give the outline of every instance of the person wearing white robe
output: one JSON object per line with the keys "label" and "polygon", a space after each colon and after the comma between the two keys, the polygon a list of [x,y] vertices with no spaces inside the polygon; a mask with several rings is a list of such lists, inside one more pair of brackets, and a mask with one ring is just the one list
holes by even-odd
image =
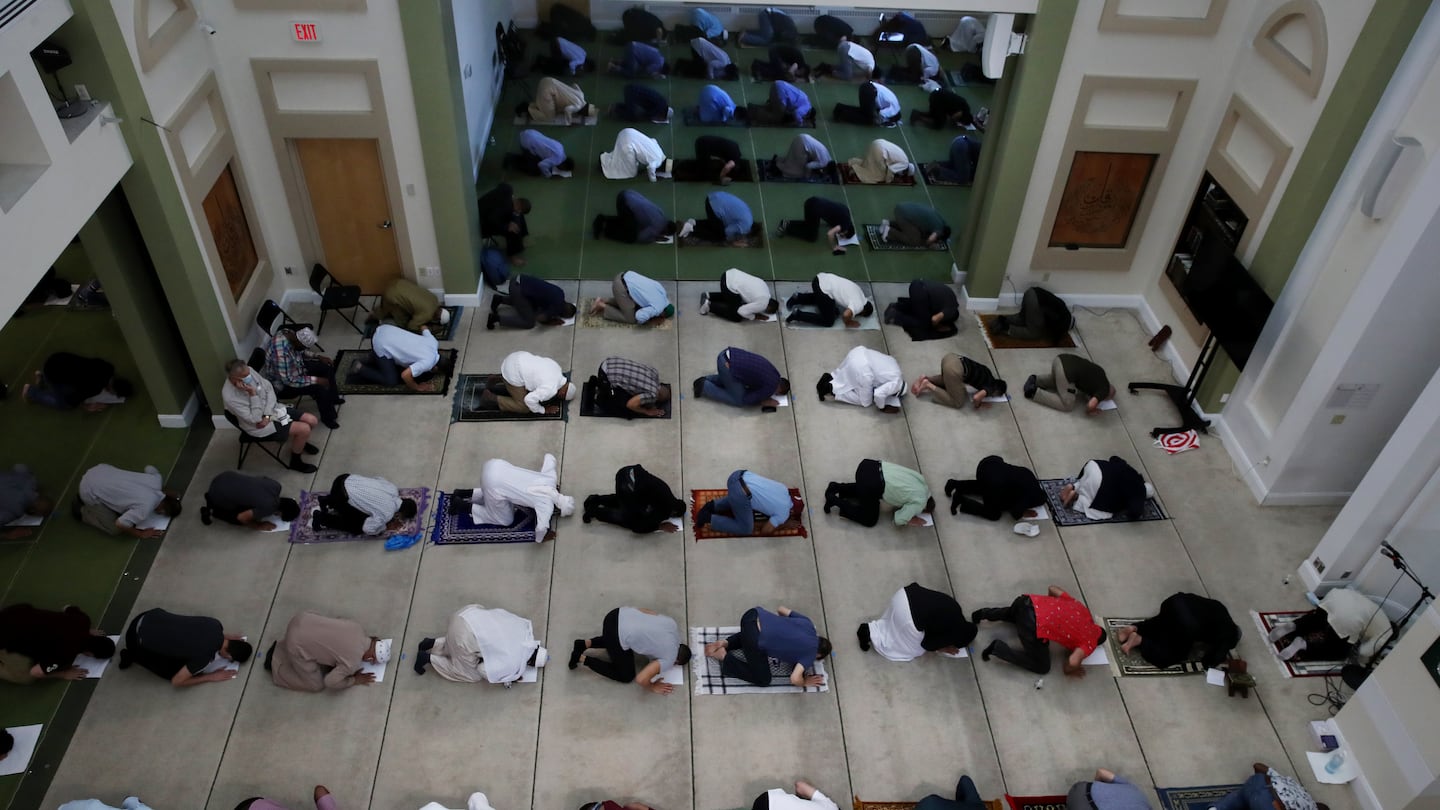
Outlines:
{"label": "person wearing white robe", "polygon": [[527,105],[522,103],[523,112],[528,113],[530,120],[540,123],[549,123],[561,118],[568,123],[573,117],[586,111],[588,106],[583,92],[578,85],[567,84],[553,77],[544,77],[539,81],[534,100]]}
{"label": "person wearing white robe", "polygon": [[552,513],[558,508],[562,517],[573,514],[575,503],[574,497],[561,494],[558,490],[557,462],[553,454],[547,453],[539,472],[522,468],[500,459],[490,459],[482,466],[481,485],[474,490],[471,509],[472,520],[477,524],[508,526],[514,523],[516,506],[533,509],[536,515],[535,538],[537,543],[554,537],[550,528]]}
{"label": "person wearing white robe", "polygon": [[836,803],[812,785],[804,781],[796,781],[794,795],[780,788],[772,789],[760,795],[752,805],[752,810],[838,810]]}
{"label": "person wearing white robe", "polygon": [[851,158],[848,162],[860,182],[866,184],[883,184],[893,182],[897,176],[911,173],[911,165],[905,151],[895,143],[884,139],[875,139],[870,142],[864,157]]}
{"label": "person wearing white robe", "polygon": [[962,16],[956,28],[946,39],[949,49],[955,52],[979,53],[983,45],[986,34],[986,25],[973,16]]}
{"label": "person wearing white robe", "polygon": [[898,413],[901,397],[906,389],[905,379],[898,363],[893,357],[863,346],[856,346],[849,351],[839,367],[822,375],[816,387],[822,402],[827,395],[833,395],[837,401],[862,407],[873,406],[886,413]]}
{"label": "person wearing white robe", "polygon": [[633,179],[643,167],[650,182],[656,181],[656,173],[666,162],[666,157],[658,141],[633,128],[625,128],[618,133],[612,150],[601,154],[600,161],[604,177],[611,179]]}
{"label": "person wearing white robe", "polygon": [[488,608],[471,603],[452,615],[444,636],[422,640],[414,669],[422,675],[427,664],[444,678],[457,682],[507,684],[520,680],[534,659],[536,667],[543,664],[543,649],[535,638],[531,621],[499,608]]}
{"label": "person wearing white robe", "polygon": [[[484,793],[478,791],[471,794],[467,801],[465,808],[455,810],[495,810],[488,801],[488,799]],[[418,810],[451,810],[436,802],[429,802]]]}

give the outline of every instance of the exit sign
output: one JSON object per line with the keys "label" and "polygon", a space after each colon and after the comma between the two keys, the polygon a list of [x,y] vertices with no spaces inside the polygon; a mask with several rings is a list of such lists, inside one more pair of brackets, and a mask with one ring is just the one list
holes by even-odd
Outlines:
{"label": "exit sign", "polygon": [[320,36],[318,30],[318,24],[314,22],[292,22],[292,33],[296,42],[307,43],[316,43],[320,41]]}

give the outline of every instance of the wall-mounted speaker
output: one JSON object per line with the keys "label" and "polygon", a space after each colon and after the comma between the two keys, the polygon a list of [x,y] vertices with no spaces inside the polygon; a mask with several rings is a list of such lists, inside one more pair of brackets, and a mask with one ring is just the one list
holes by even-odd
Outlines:
{"label": "wall-mounted speaker", "polygon": [[1407,136],[1392,135],[1390,141],[1383,145],[1368,170],[1360,203],[1360,212],[1372,219],[1379,220],[1389,215],[1422,164],[1425,156],[1422,146],[1417,139]]}

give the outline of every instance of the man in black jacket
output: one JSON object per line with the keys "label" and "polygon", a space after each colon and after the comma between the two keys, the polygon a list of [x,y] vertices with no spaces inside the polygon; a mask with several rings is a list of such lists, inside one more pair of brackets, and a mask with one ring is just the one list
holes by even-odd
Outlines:
{"label": "man in black jacket", "polygon": [[41,371],[37,372],[35,383],[24,385],[21,396],[30,402],[61,410],[66,410],[82,406],[89,412],[101,411],[113,404],[122,403],[135,393],[133,385],[129,380],[116,375],[114,365],[102,359],[81,356],[68,352],[56,352],[47,358]]}
{"label": "man in black jacket", "polygon": [[1006,463],[999,455],[989,455],[977,464],[975,478],[971,480],[949,479],[945,486],[945,492],[951,499],[951,512],[975,515],[993,521],[1000,520],[1007,511],[1017,520],[1034,518],[1038,507],[1045,503],[1045,495],[1034,473],[1028,468]]}
{"label": "man in black jacket", "polygon": [[1039,287],[1031,287],[1023,294],[1020,312],[1014,315],[1003,315],[996,318],[994,328],[1001,333],[1019,340],[1048,342],[1056,345],[1067,335],[1073,324],[1073,317],[1064,301],[1052,293]]}
{"label": "man in black jacket", "polygon": [[926,340],[956,334],[959,315],[959,300],[949,285],[940,282],[917,279],[910,283],[908,297],[902,297],[885,310],[885,323],[900,325],[913,340]]}
{"label": "man in black jacket", "polygon": [[675,524],[668,522],[670,518],[683,517],[688,508],[686,502],[676,498],[666,483],[637,464],[621,468],[616,474],[615,495],[594,494],[586,498],[582,518],[586,524],[595,519],[624,527],[639,535],[659,530],[671,533],[681,530]]}
{"label": "man in black jacket", "polygon": [[481,237],[503,239],[507,255],[514,266],[523,266],[526,261],[517,255],[524,251],[524,237],[529,234],[525,216],[532,210],[529,199],[516,197],[512,187],[506,183],[502,183],[477,199]]}

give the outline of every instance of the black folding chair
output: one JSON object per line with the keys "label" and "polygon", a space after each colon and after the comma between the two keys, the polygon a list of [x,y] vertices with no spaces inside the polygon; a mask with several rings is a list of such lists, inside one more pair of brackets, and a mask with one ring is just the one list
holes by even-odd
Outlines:
{"label": "black folding chair", "polygon": [[[314,328],[313,324],[297,322],[274,300],[268,299],[262,305],[256,317],[256,323],[266,335],[273,336],[278,329],[285,328],[297,331],[303,328]],[[314,347],[320,351],[324,351],[323,347],[317,342]]]}
{"label": "black folding chair", "polygon": [[226,420],[237,429],[239,440],[239,451],[237,463],[237,469],[243,468],[244,462],[251,448],[258,447],[283,467],[289,467],[282,459],[280,455],[280,449],[281,437],[278,433],[267,436],[253,436],[241,429],[237,417],[227,409],[223,412]]}
{"label": "black folding chair", "polygon": [[[256,347],[251,353],[248,359],[247,364],[254,372],[262,374],[267,362],[267,353],[264,347]],[[276,384],[277,399],[298,408],[306,395],[302,394],[293,394],[286,396],[282,395],[282,387]]]}
{"label": "black folding chair", "polygon": [[369,310],[361,301],[363,294],[360,286],[342,284],[331,275],[323,265],[316,263],[312,269],[309,280],[310,286],[321,298],[320,308],[322,313],[317,331],[323,330],[324,321],[329,311],[336,311],[359,333],[363,335],[364,331],[355,321],[355,309],[364,309],[368,314]]}

